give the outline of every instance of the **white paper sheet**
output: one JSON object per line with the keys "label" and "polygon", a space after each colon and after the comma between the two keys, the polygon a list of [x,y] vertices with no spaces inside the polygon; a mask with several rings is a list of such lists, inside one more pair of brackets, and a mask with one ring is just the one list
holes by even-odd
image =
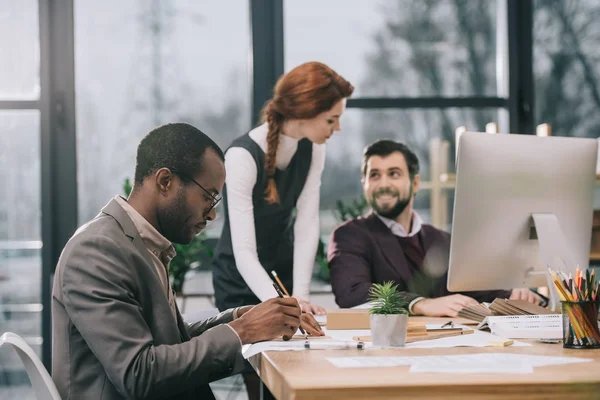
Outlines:
{"label": "white paper sheet", "polygon": [[250,345],[246,345],[242,346],[242,354],[245,359],[260,353],[264,351],[291,351],[304,350],[304,342],[300,340],[286,341],[271,341],[258,343]]}
{"label": "white paper sheet", "polygon": [[[440,348],[463,347],[485,347],[489,345],[489,341],[494,340],[500,340],[505,339],[489,333],[475,330],[472,334],[430,340],[407,344],[405,348]],[[294,340],[289,342],[277,341],[262,342],[256,344],[243,346],[242,353],[245,359],[264,351],[291,351],[304,350],[304,340]],[[341,341],[352,341],[354,337],[371,336],[370,330],[329,330],[322,328],[326,335],[331,337],[331,339],[313,339],[322,343],[333,343]],[[513,346],[531,346],[530,344],[522,342],[514,341]],[[373,347],[371,342],[365,342],[365,351]],[[441,325],[426,325],[430,328],[437,328]],[[463,328],[469,328],[464,325]]]}
{"label": "white paper sheet", "polygon": [[[475,330],[472,334],[442,338],[433,340],[429,340],[412,343],[407,344],[406,348],[440,348],[463,347],[488,347],[490,341],[505,340],[504,338],[485,332]],[[528,347],[532,345],[524,342],[515,341],[511,346],[516,347]]]}
{"label": "white paper sheet", "polygon": [[379,356],[365,356],[361,357],[331,357],[326,359],[335,366],[341,368],[360,368],[383,367],[409,366],[418,363],[423,358],[429,357],[431,356],[413,357],[401,357]]}
{"label": "white paper sheet", "polygon": [[[246,359],[264,351],[288,351],[311,350],[341,350],[354,349],[358,350],[358,341],[351,341],[327,339],[309,339],[310,349],[305,349],[305,340],[275,341],[263,342],[251,345],[242,346],[242,356]],[[370,347],[370,343],[364,343],[364,347]],[[362,352],[364,349],[360,349]]]}
{"label": "white paper sheet", "polygon": [[410,365],[410,372],[469,373],[532,373],[534,367],[586,362],[592,361],[592,359],[569,357],[554,357],[519,354],[493,353],[479,353],[464,355],[444,355],[401,357],[372,357],[368,356],[358,357],[328,357],[328,361],[338,368],[367,368],[405,366]]}
{"label": "white paper sheet", "polygon": [[[496,353],[494,358],[496,362],[503,363],[508,363],[512,364],[521,362],[529,364],[535,367],[558,365],[576,363],[580,363],[593,361],[593,359],[574,357],[565,357],[543,356],[536,355],[518,354]],[[478,354],[478,357],[483,356]]]}
{"label": "white paper sheet", "polygon": [[463,364],[457,364],[450,366],[443,366],[432,364],[423,365],[421,364],[416,364],[411,366],[408,372],[415,373],[441,373],[464,374],[475,374],[479,373],[492,374],[516,374],[520,375],[524,374],[533,373],[533,366],[526,364],[513,365],[495,364],[479,364],[475,365]]}
{"label": "white paper sheet", "polygon": [[[440,348],[463,347],[488,347],[490,341],[504,340],[504,338],[485,332],[475,330],[472,334],[463,335],[423,341],[407,344],[405,348]],[[324,328],[325,334],[337,340],[352,340],[353,337],[370,336],[371,334],[370,330],[328,330]],[[532,346],[524,342],[515,341],[512,346],[519,347]],[[429,329],[441,327],[439,325],[426,325]],[[467,326],[457,326],[466,329],[472,329]]]}
{"label": "white paper sheet", "polygon": [[513,357],[499,357],[505,354],[487,354],[482,354],[455,355],[439,356],[430,356],[421,358],[412,362],[409,372],[440,373],[479,373],[502,374],[521,374],[533,372],[533,366],[529,363],[518,360]]}

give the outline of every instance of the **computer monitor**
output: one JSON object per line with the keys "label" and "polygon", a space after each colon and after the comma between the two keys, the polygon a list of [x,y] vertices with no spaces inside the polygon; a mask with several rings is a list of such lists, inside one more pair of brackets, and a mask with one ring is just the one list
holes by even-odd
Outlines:
{"label": "computer monitor", "polygon": [[470,133],[461,135],[458,147],[455,197],[447,288],[451,292],[548,286],[546,274],[548,267],[570,273],[578,266],[585,270],[589,265],[598,141],[594,139],[553,137],[539,137],[531,135]]}

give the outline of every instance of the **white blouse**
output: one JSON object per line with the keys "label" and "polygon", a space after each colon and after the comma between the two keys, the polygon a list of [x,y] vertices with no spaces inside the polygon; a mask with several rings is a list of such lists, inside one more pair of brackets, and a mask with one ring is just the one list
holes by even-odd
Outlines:
{"label": "white blouse", "polygon": [[[251,154],[245,148],[235,147],[226,151],[225,158],[228,210],[233,252],[239,272],[255,295],[262,301],[277,296],[270,275],[261,265],[258,258],[253,211],[252,193],[257,180],[257,166]],[[319,237],[319,210],[321,177],[325,160],[325,145],[313,144],[312,158],[306,182],[296,204],[297,213],[294,228],[293,278],[294,284],[293,295],[308,300],[309,296],[309,289]],[[277,151],[276,168],[283,170],[287,168],[297,149],[299,140],[281,134]],[[266,152],[268,127],[265,123],[250,131],[249,136]]]}

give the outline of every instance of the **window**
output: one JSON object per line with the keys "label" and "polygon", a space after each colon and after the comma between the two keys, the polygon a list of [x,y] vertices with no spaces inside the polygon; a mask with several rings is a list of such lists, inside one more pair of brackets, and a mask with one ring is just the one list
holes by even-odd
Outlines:
{"label": "window", "polygon": [[[420,162],[420,172],[422,181],[430,181],[430,148],[432,139],[437,138],[448,142],[448,172],[455,172],[455,152],[454,148],[455,136],[455,128],[461,125],[472,131],[483,131],[486,123],[504,121],[506,111],[502,109],[485,109],[451,108],[449,109],[391,109],[385,110],[347,109],[342,118],[342,130],[334,135],[328,142],[326,164],[323,174],[321,190],[322,233],[327,234],[334,228],[337,222],[331,216],[338,200],[349,202],[362,196],[360,164],[362,160],[362,151],[365,146],[379,139],[388,138],[404,142],[417,154]],[[430,192],[425,186],[416,198],[415,207],[427,222],[431,222],[430,213]],[[448,212],[452,207],[452,192],[449,192]],[[507,127],[501,125],[500,130],[506,131]]]}
{"label": "window", "polygon": [[535,0],[534,5],[534,45],[535,111],[536,123],[550,123],[552,130],[552,135],[596,138],[600,136],[600,57],[598,20],[600,20],[600,3],[592,0]]}
{"label": "window", "polygon": [[[357,87],[342,122],[342,131],[329,141],[321,193],[322,234],[327,235],[339,221],[331,217],[338,200],[348,202],[362,197],[360,163],[364,146],[380,138],[392,138],[404,142],[415,151],[421,162],[421,177],[426,183],[415,204],[426,221],[441,223],[443,229],[450,229],[453,192],[446,189],[447,211],[430,213],[431,194],[428,185],[432,178],[430,168],[430,139],[437,138],[447,142],[448,173],[454,171],[455,129],[464,125],[468,130],[483,131],[487,122],[497,122],[501,132],[508,132],[508,111],[497,107],[507,106],[508,86],[506,68],[508,64],[507,5],[505,1],[474,0],[470,1],[440,0],[425,1],[379,0],[367,2],[354,0],[333,0],[325,2],[310,0],[300,2],[287,0],[284,4],[285,70],[289,70],[299,64],[314,60],[326,63]],[[465,99],[460,108],[454,106],[455,98]],[[421,98],[431,98],[426,102],[420,102]],[[381,103],[391,108],[379,108]]]}
{"label": "window", "polygon": [[374,1],[350,0],[306,0],[302,1],[285,1],[284,7],[285,51],[285,67],[286,71],[308,60],[325,62],[357,87],[353,97],[405,97],[434,96],[453,97],[476,96],[497,96],[496,81],[496,32],[497,2],[485,0],[457,1],[445,0],[431,1],[378,0]]}
{"label": "window", "polygon": [[[0,334],[10,331],[20,335],[41,357],[41,309],[42,244],[41,231],[41,146],[39,101],[40,97],[40,39],[38,0],[0,2],[0,188],[0,283]],[[22,396],[32,392],[21,361],[15,352],[3,350],[0,354],[0,398],[7,391],[11,393],[9,386],[17,386]]]}
{"label": "window", "polygon": [[[14,332],[21,336],[41,355],[41,303],[41,212],[40,121],[39,110],[11,110],[0,112],[0,184],[1,188],[0,197],[0,334],[6,331]],[[22,364],[15,352],[1,352],[0,357],[0,375],[5,372],[8,382],[0,378],[0,388],[5,384],[23,384],[10,378],[16,372],[22,372]]]}
{"label": "window", "polygon": [[75,2],[75,56],[77,112],[79,221],[83,223],[92,218],[114,195],[123,193],[122,183],[126,177],[133,178],[137,144],[153,127],[170,122],[188,122],[211,136],[223,149],[235,138],[250,129],[250,84],[248,76],[249,32],[249,8],[247,3],[237,1],[235,8],[223,1],[125,2],[114,0],[98,2],[80,0]]}
{"label": "window", "polygon": [[[3,2],[0,6],[0,100],[37,100],[40,96],[40,63],[39,40],[38,11],[38,2],[34,0],[15,1]],[[15,38],[18,38],[18,45],[15,45]]]}

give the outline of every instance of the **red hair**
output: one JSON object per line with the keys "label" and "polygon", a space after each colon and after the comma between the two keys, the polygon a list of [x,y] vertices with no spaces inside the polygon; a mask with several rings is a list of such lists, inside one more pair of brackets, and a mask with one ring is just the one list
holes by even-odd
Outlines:
{"label": "red hair", "polygon": [[339,101],[350,96],[355,88],[346,80],[325,64],[317,62],[308,62],[298,66],[279,78],[274,89],[274,95],[267,103],[262,112],[262,122],[266,121],[268,125],[267,146],[265,161],[265,167],[268,177],[267,187],[265,191],[266,200],[270,203],[279,203],[279,197],[274,177],[276,165],[276,154],[282,127],[285,120],[294,119],[310,119],[329,110]]}

